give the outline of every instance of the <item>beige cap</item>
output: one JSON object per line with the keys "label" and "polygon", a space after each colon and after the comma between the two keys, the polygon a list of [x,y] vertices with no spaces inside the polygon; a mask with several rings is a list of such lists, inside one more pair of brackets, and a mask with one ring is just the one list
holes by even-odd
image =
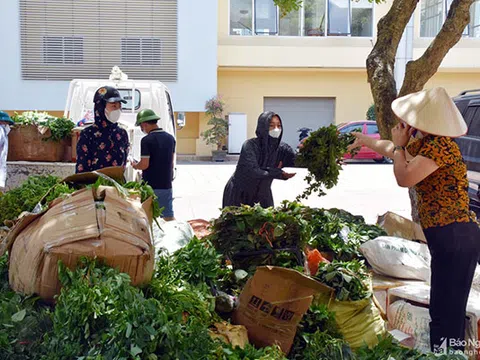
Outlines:
{"label": "beige cap", "polygon": [[392,110],[399,118],[412,127],[426,133],[439,136],[458,137],[465,135],[468,129],[464,119],[456,106],[444,88],[440,87],[426,90],[404,96],[393,101],[392,106]]}

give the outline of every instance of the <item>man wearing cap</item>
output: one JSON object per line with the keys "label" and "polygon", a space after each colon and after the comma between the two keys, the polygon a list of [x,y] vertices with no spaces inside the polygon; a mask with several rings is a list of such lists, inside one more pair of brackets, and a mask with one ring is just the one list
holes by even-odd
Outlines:
{"label": "man wearing cap", "polygon": [[105,86],[98,89],[94,96],[94,112],[95,120],[94,124],[85,129],[81,132],[79,140],[77,144],[77,156],[76,173],[88,172],[112,166],[120,166],[124,167],[126,164],[130,145],[127,132],[123,129],[119,127],[117,123],[121,114],[121,103],[126,103],[116,88]]}
{"label": "man wearing cap", "polygon": [[0,190],[6,187],[7,167],[8,143],[8,135],[10,131],[10,125],[13,125],[14,123],[6,112],[0,111]]}
{"label": "man wearing cap", "polygon": [[464,345],[466,307],[472,282],[480,253],[480,231],[475,214],[469,208],[467,169],[458,146],[453,139],[467,134],[467,126],[461,114],[444,88],[440,87],[422,91],[396,99],[392,104],[392,109],[400,123],[392,129],[392,141],[374,139],[355,132],[357,139],[352,148],[364,145],[381,154],[394,159],[394,172],[398,185],[402,187],[413,187],[417,195],[419,220],[425,235],[431,255],[430,326],[430,340],[432,351],[439,352],[446,348],[463,351]]}
{"label": "man wearing cap", "polygon": [[172,186],[175,146],[175,140],[173,136],[158,127],[157,122],[160,118],[153,110],[148,109],[144,109],[137,114],[136,126],[140,126],[141,130],[146,136],[141,139],[141,161],[131,163],[134,169],[142,170],[144,180],[154,189],[160,208],[163,208],[162,217],[167,221],[174,220]]}

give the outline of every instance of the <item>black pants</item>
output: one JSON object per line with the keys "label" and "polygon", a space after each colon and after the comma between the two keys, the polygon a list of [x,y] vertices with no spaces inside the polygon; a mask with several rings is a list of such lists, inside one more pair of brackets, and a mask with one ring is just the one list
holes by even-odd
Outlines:
{"label": "black pants", "polygon": [[446,226],[430,228],[424,230],[431,256],[431,260],[430,323],[430,340],[432,351],[445,349],[445,347],[460,350],[464,349],[461,343],[464,339],[465,329],[466,306],[474,274],[480,254],[480,230],[478,225],[474,223],[454,223]]}

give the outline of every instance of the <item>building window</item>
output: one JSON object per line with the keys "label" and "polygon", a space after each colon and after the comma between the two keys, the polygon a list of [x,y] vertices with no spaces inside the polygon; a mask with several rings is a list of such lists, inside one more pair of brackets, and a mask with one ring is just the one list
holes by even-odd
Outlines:
{"label": "building window", "polygon": [[351,1],[350,4],[352,8],[351,11],[351,35],[358,37],[371,37],[373,28],[373,3],[368,0],[360,0],[358,1]]}
{"label": "building window", "polygon": [[252,35],[253,23],[253,5],[252,0],[230,0],[230,35]]}
{"label": "building window", "polygon": [[438,33],[443,23],[444,19],[444,14],[443,16],[444,8],[443,4],[445,0],[423,0],[421,6],[421,37],[435,37]]}
{"label": "building window", "polygon": [[[230,35],[269,35],[292,36],[341,36],[372,37],[373,31],[373,4],[368,0],[304,0],[300,9],[292,12],[283,17],[279,17],[279,10],[275,5],[273,0],[230,0]],[[327,34],[324,29],[328,29]]]}
{"label": "building window", "polygon": [[480,1],[475,1],[471,6],[470,10],[471,20],[469,27],[469,35],[470,37],[479,38],[480,36]]}
{"label": "building window", "polygon": [[[448,12],[453,0],[422,0],[421,7],[421,16],[420,37],[435,38],[441,29],[448,14]],[[464,29],[463,35],[466,36],[479,37],[480,35],[475,36],[474,32],[475,24],[480,25],[480,7],[476,12],[476,8],[479,0],[477,0],[471,5],[470,12],[471,17],[470,24]]]}
{"label": "building window", "polygon": [[325,1],[323,0],[305,0],[303,5],[305,22],[303,35],[308,36],[325,36],[325,18],[326,20]]}
{"label": "building window", "polygon": [[285,16],[279,19],[279,35],[284,36],[300,36],[301,11],[299,10],[291,12]]}
{"label": "building window", "polygon": [[278,32],[277,25],[277,21],[278,17],[277,8],[272,0],[254,0],[255,6],[255,34],[260,35],[276,35]]}
{"label": "building window", "polygon": [[45,36],[43,38],[43,54],[44,64],[83,64],[83,37],[46,36]]}
{"label": "building window", "polygon": [[144,66],[161,65],[161,40],[158,38],[137,38],[129,37],[121,39],[121,61],[122,65],[139,65]]}
{"label": "building window", "polygon": [[346,35],[350,34],[350,0],[328,0],[328,35],[332,36]]}

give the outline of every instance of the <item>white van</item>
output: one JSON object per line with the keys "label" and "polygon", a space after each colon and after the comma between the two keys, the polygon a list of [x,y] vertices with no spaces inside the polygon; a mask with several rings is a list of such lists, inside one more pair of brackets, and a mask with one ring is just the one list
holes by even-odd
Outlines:
{"label": "white van", "polygon": [[[117,88],[120,93],[127,103],[122,105],[122,114],[118,122],[120,126],[126,129],[129,136],[131,147],[130,152],[130,156],[137,160],[140,160],[140,144],[141,140],[144,135],[139,128],[135,126],[137,112],[147,108],[154,110],[156,114],[160,116],[158,124],[161,128],[172,135],[176,140],[176,126],[183,127],[185,124],[183,114],[179,114],[179,118],[176,122],[174,115],[174,111],[170,92],[166,86],[159,81],[151,80],[132,80],[117,67],[113,67],[109,80],[93,79],[74,79],[70,83],[64,114],[65,117],[73,120],[76,124],[83,119],[88,118],[93,119],[93,110],[94,106],[93,99],[96,90],[102,86],[111,86]],[[132,180],[136,178],[136,172],[128,165],[126,175],[127,179]],[[76,128],[76,136],[85,126]]]}

